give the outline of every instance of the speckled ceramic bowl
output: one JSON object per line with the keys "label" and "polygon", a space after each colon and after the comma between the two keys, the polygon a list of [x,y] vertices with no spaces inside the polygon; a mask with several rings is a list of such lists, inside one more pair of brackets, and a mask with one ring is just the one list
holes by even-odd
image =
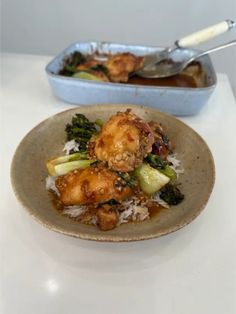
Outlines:
{"label": "speckled ceramic bowl", "polygon": [[[80,238],[99,241],[114,241],[112,242],[142,240],[162,236],[177,230],[188,224],[199,215],[206,205],[213,188],[215,177],[214,161],[211,153],[207,145],[201,137],[192,129],[172,116],[162,113],[157,110],[135,105],[114,105],[98,105],[82,107],[65,111],[49,118],[41,123],[28,133],[18,146],[12,162],[11,173],[12,184],[17,198],[30,214],[39,222],[50,229],[68,235]],[[53,156],[61,155],[65,139],[65,126],[76,112],[85,114],[91,120],[98,118],[105,120],[118,111],[124,111],[128,108],[132,108],[133,112],[148,121],[152,120],[162,123],[166,129],[169,136],[176,146],[175,150],[184,168],[184,173],[180,176],[179,181],[182,185],[181,190],[185,195],[184,201],[180,204],[164,210],[151,219],[141,223],[128,223],[106,232],[100,230],[96,227],[82,224],[60,214],[54,207],[49,194],[45,187],[45,179],[47,175],[47,170],[45,166],[45,161]]]}

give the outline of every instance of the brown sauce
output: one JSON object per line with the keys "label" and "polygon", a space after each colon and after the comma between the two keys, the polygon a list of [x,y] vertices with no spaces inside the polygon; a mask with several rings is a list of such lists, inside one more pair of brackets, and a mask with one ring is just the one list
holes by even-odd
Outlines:
{"label": "brown sauce", "polygon": [[[92,216],[96,215],[97,207],[92,205],[91,205],[89,206],[88,206],[86,211],[80,218],[76,218],[68,217],[71,219],[75,221],[77,221],[84,224],[90,224],[89,221],[90,221]],[[152,203],[152,202],[146,207],[148,207],[149,215],[150,219],[154,218],[157,215],[162,211],[165,209],[165,208],[160,205],[156,203]],[[58,212],[62,213],[64,208],[64,206],[58,198],[53,192],[49,192],[53,206]],[[131,221],[127,222],[130,223]]]}
{"label": "brown sauce", "polygon": [[52,203],[54,208],[60,212],[62,212],[64,208],[64,206],[60,201],[54,192],[50,191],[49,190],[49,194],[51,198]]}
{"label": "brown sauce", "polygon": [[149,207],[148,205],[149,217],[152,218],[161,212],[161,211],[165,208],[160,205],[156,204],[152,203],[154,204],[151,204]]}
{"label": "brown sauce", "polygon": [[179,87],[187,87],[196,88],[197,86],[196,82],[194,78],[188,75],[184,74],[179,74],[171,77],[161,78],[144,78],[136,76],[130,77],[127,83],[128,84],[136,85],[155,86],[160,86]]}

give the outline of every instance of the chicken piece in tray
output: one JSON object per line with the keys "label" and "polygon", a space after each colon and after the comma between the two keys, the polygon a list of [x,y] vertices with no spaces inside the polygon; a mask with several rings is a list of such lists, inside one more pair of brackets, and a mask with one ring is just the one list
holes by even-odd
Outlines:
{"label": "chicken piece in tray", "polygon": [[122,172],[127,172],[132,171],[142,163],[144,158],[152,150],[152,146],[154,142],[154,135],[148,123],[131,112],[131,110],[127,110],[126,112],[119,112],[108,120],[103,126],[99,134],[93,137],[92,138],[89,144],[89,152],[91,157],[108,163],[108,166],[114,170]]}
{"label": "chicken piece in tray", "polygon": [[84,71],[89,73],[93,75],[99,79],[101,81],[105,82],[109,82],[109,79],[107,75],[108,70],[107,69],[104,65],[102,61],[94,59],[95,58],[89,58],[84,62],[77,66],[77,70],[82,72]]}
{"label": "chicken piece in tray", "polygon": [[83,70],[90,70],[91,68],[93,69],[97,67],[97,66],[101,66],[103,63],[99,60],[97,60],[93,58],[87,58],[85,62],[82,63],[77,66],[77,69],[82,71]]}
{"label": "chicken piece in tray", "polygon": [[127,82],[129,78],[129,74],[142,68],[144,64],[144,57],[142,57],[136,56],[130,53],[120,53],[113,55],[109,56],[108,60],[105,64],[109,72],[109,75],[110,81],[115,82]]}
{"label": "chicken piece in tray", "polygon": [[59,176],[56,180],[55,184],[60,194],[59,198],[63,205],[77,205],[100,204],[112,200],[119,202],[123,200],[132,194],[132,190],[128,187],[116,173],[106,168],[99,166],[94,165],[89,167],[85,169],[72,171],[65,175]]}

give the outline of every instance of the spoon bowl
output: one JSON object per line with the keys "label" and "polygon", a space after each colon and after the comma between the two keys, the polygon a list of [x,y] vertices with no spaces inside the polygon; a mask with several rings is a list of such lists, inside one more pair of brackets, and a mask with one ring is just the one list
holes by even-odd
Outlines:
{"label": "spoon bowl", "polygon": [[149,65],[149,66],[154,65],[163,61],[166,60],[170,59],[170,55],[172,55],[180,48],[186,48],[191,46],[192,47],[204,42],[205,42],[225,32],[230,30],[235,27],[236,23],[233,21],[228,19],[228,20],[223,21],[214,25],[208,27],[193,33],[179,39],[170,47],[166,48],[159,52],[154,53],[156,54],[149,55],[145,57],[144,66]]}
{"label": "spoon bowl", "polygon": [[220,45],[203,52],[197,53],[197,54],[182,61],[177,61],[172,60],[172,57],[170,53],[170,59],[168,60],[164,60],[155,64],[149,64],[147,62],[143,69],[140,70],[135,73],[137,75],[146,78],[160,78],[169,77],[177,74],[181,72],[192,62],[203,56],[216,51],[232,46],[236,44],[236,39],[225,44]]}

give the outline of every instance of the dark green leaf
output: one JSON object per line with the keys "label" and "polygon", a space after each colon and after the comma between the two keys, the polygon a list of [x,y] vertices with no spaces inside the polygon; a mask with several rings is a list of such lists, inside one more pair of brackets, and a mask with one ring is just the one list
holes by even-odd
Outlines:
{"label": "dark green leaf", "polygon": [[176,205],[180,203],[184,198],[184,196],[176,186],[171,184],[167,184],[163,189],[162,187],[160,194],[160,198],[164,200],[164,201],[170,205]]}

